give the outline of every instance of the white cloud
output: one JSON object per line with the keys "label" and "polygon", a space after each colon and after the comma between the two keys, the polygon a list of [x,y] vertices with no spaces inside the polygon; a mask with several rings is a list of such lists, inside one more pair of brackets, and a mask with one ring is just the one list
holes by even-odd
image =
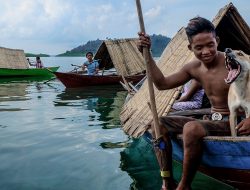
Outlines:
{"label": "white cloud", "polygon": [[154,18],[159,16],[161,12],[161,7],[159,6],[155,6],[157,7],[154,7],[150,9],[146,12],[145,13],[145,17],[151,19],[153,18],[154,20]]}
{"label": "white cloud", "polygon": [[54,20],[58,19],[66,12],[70,11],[70,5],[66,2],[65,2],[58,0],[43,0],[42,2],[42,6],[44,9],[46,19]]}
{"label": "white cloud", "polygon": [[[110,38],[117,38],[136,37],[139,30],[139,25],[135,2],[130,0],[124,0],[120,1],[116,0],[7,0],[0,0],[0,46],[23,49],[28,52],[36,52],[56,54],[64,52],[90,40]],[[194,3],[190,0],[141,0],[146,30],[149,34],[163,34],[172,37],[181,27],[186,25],[187,21],[194,16],[199,15],[212,19],[221,7],[229,3],[227,0],[213,1],[207,1],[201,0]],[[234,4],[245,20],[250,24],[250,4],[248,0],[232,0]]]}

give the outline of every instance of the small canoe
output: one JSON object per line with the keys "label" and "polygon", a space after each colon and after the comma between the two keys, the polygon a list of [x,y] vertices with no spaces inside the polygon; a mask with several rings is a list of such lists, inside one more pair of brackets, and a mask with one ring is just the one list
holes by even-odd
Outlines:
{"label": "small canoe", "polygon": [[[57,72],[53,72],[59,80],[63,83],[66,88],[74,88],[90,86],[106,85],[110,85],[119,84],[121,80],[122,83],[123,81],[122,76],[113,74],[107,75],[84,75],[73,73],[67,73]],[[125,78],[127,82],[136,83],[140,81],[145,75],[146,74],[137,74],[139,75],[127,76]]]}
{"label": "small canoe", "polygon": [[37,68],[19,69],[14,69],[4,68],[0,68],[0,77],[32,77],[53,76],[53,72],[57,71],[60,68],[58,67],[47,67],[45,68]]}

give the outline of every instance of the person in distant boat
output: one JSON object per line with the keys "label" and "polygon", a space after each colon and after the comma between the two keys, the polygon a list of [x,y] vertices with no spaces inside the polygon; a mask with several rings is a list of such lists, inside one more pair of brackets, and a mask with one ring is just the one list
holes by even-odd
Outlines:
{"label": "person in distant boat", "polygon": [[184,85],[183,90],[179,99],[175,101],[175,102],[172,107],[172,110],[170,111],[181,111],[185,110],[198,109],[202,107],[203,98],[204,94],[204,88],[203,90],[201,86],[196,80],[192,80],[190,81]]}
{"label": "person in distant boat", "polygon": [[43,68],[44,67],[42,62],[40,58],[41,57],[36,57],[36,61],[33,65],[31,62],[28,57],[27,60],[30,66],[35,66],[37,68]]}
{"label": "person in distant boat", "polygon": [[83,66],[83,70],[85,70],[86,67],[87,69],[88,75],[98,75],[99,68],[99,64],[98,61],[93,59],[93,53],[91,52],[87,52],[86,55],[87,60],[88,61],[84,62]]}
{"label": "person in distant boat", "polygon": [[42,62],[40,58],[41,57],[36,57],[36,64],[35,62],[36,66],[35,64],[36,68],[43,68],[44,67]]}
{"label": "person in distant boat", "polygon": [[[151,71],[152,81],[158,90],[165,90],[174,88],[183,85],[192,79],[197,80],[203,88],[211,104],[211,114],[205,116],[205,120],[182,116],[166,116],[160,118],[160,127],[161,135],[159,139],[154,139],[155,145],[155,150],[161,170],[161,174],[163,181],[162,189],[190,190],[192,182],[201,161],[202,155],[202,139],[206,136],[227,136],[231,135],[229,122],[228,119],[230,114],[227,101],[228,97],[229,85],[225,83],[225,79],[233,79],[234,75],[225,68],[225,53],[217,50],[219,39],[216,35],[215,26],[208,20],[201,17],[192,18],[185,29],[188,39],[189,44],[188,49],[193,52],[195,56],[193,60],[186,64],[178,71],[168,76],[164,76],[160,69],[157,66],[152,56],[149,51],[149,67]],[[183,147],[184,151],[183,160],[183,171],[181,179],[178,185],[174,182],[172,168],[172,146],[170,136],[174,136],[183,133]],[[238,135],[250,135],[250,118],[246,118],[239,123],[236,128]],[[140,51],[145,46],[150,51],[151,41],[149,36],[140,32],[139,36],[138,47]],[[155,138],[153,123],[149,130],[154,138]]]}
{"label": "person in distant boat", "polygon": [[27,61],[30,66],[35,66],[30,62],[32,61],[28,58],[27,57]]}

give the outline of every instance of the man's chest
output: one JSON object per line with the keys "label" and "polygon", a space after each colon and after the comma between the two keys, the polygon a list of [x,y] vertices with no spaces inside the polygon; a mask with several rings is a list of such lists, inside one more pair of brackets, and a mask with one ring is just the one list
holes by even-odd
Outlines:
{"label": "man's chest", "polygon": [[92,69],[96,68],[96,63],[94,62],[90,63],[87,64],[88,69]]}
{"label": "man's chest", "polygon": [[200,81],[202,85],[205,90],[205,91],[209,92],[213,94],[217,92],[224,91],[224,92],[228,90],[229,89],[229,85],[226,84],[224,79],[227,77],[227,71],[225,70],[219,70],[221,71],[215,70],[211,70],[209,71],[204,71],[199,75]]}

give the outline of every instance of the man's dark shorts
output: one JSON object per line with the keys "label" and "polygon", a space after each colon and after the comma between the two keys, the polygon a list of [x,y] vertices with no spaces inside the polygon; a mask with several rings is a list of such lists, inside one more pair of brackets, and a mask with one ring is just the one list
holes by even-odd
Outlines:
{"label": "man's dark shorts", "polygon": [[231,135],[229,121],[227,120],[221,120],[217,121],[209,120],[204,120],[192,118],[193,117],[179,116],[172,115],[170,116],[165,116],[160,118],[160,120],[161,124],[167,128],[170,134],[180,134],[183,132],[183,128],[186,123],[192,121],[198,121],[204,127],[207,136],[229,136]]}

